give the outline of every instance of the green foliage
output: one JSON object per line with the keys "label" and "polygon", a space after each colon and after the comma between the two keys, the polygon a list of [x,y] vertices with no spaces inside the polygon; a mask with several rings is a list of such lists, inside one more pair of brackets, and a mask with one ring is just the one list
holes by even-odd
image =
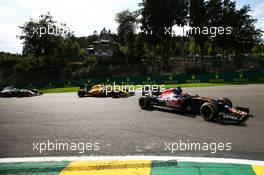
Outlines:
{"label": "green foliage", "polygon": [[80,46],[80,48],[88,48],[86,47],[92,43],[92,42],[96,41],[96,40],[98,36],[97,31],[94,31],[94,34],[86,37],[78,37],[73,39],[78,42]]}
{"label": "green foliage", "polygon": [[[241,7],[243,8],[237,10],[235,2],[230,0],[224,0],[221,6],[222,12],[221,10],[222,17],[220,18],[219,19],[218,23],[223,25],[225,27],[232,27],[232,31],[230,35],[219,35],[215,38],[216,44],[222,48],[224,52],[227,50],[232,52],[233,51],[237,54],[246,53],[250,52],[255,43],[259,43],[261,39],[261,31],[255,27],[255,22],[257,21],[251,17],[250,12],[250,7],[246,5],[246,6]],[[237,56],[236,59],[239,59],[239,56]]]}
{"label": "green foliage", "polygon": [[190,45],[188,41],[187,41],[185,42],[184,43],[184,51],[186,55],[189,55],[190,52],[189,51]]}
{"label": "green foliage", "polygon": [[189,51],[191,54],[195,54],[196,52],[196,47],[195,40],[193,37],[190,41],[189,47]]}
{"label": "green foliage", "polygon": [[19,75],[20,74],[24,73],[28,71],[32,68],[31,63],[32,58],[30,57],[21,57],[23,58],[19,59],[18,63],[14,66],[15,73]]}
{"label": "green foliage", "polygon": [[243,66],[245,62],[245,56],[239,52],[235,54],[234,61],[234,65],[235,65],[237,69],[243,69]]}
{"label": "green foliage", "polygon": [[95,58],[97,59],[98,66],[99,65],[105,65],[109,66],[110,65],[123,65],[127,63],[125,62],[124,58],[112,57],[101,57],[103,56]]}
{"label": "green foliage", "polygon": [[26,57],[21,59],[14,67],[14,71],[13,73],[16,77],[15,81],[47,81],[56,80],[64,78],[67,78],[67,76],[71,76],[69,72],[70,69],[68,65],[69,61],[74,61],[79,59],[79,57],[84,55],[84,51],[81,52],[80,46],[76,39],[73,35],[69,28],[65,24],[56,22],[50,14],[48,13],[44,15],[40,15],[38,19],[31,19],[23,24],[25,25],[19,27],[22,31],[20,38],[23,42],[23,55]]}
{"label": "green foliage", "polygon": [[139,60],[143,59],[145,54],[144,45],[144,38],[140,35],[139,34],[136,38],[135,49],[135,54],[136,58],[140,59]]}
{"label": "green foliage", "polygon": [[[20,27],[22,31],[20,38],[23,42],[23,55],[14,55],[6,53],[0,53],[0,79],[19,81],[45,81],[62,79],[73,76],[78,78],[82,75],[88,76],[93,75],[105,75],[109,76],[116,73],[123,74],[127,72],[127,67],[140,65],[142,60],[158,59],[162,61],[163,70],[168,70],[166,66],[169,63],[168,58],[173,58],[182,56],[186,56],[190,54],[195,55],[199,52],[202,59],[205,52],[212,56],[217,55],[224,58],[213,61],[212,67],[222,67],[224,63],[230,63],[230,60],[234,60],[232,63],[241,69],[245,61],[244,54],[252,52],[255,56],[249,55],[257,62],[263,51],[261,36],[262,32],[255,27],[256,20],[251,17],[249,6],[245,6],[237,10],[235,1],[229,0],[166,0],[162,1],[158,0],[142,0],[140,6],[141,10],[135,11],[125,10],[117,14],[115,19],[118,24],[118,34],[115,34],[105,28],[97,33],[96,30],[93,35],[82,37],[74,37],[70,31],[64,33],[54,34],[44,33],[40,36],[35,29],[53,27],[58,26],[68,30],[67,25],[56,22],[49,13],[42,15],[37,19],[31,19],[26,21],[24,25]],[[232,27],[232,33],[229,35],[218,35],[213,38],[208,35],[194,35],[183,37],[172,37],[167,31],[168,28],[171,33],[171,27],[175,25],[184,25],[189,24],[194,27],[213,27],[217,26],[228,27]],[[118,44],[118,49],[115,50],[112,57],[90,57],[86,60],[87,54],[85,48],[90,47],[98,37],[98,33],[108,33]],[[138,34],[136,32],[139,22],[143,33]],[[137,68],[139,74],[148,69],[145,67]],[[202,67],[201,70],[190,70],[190,72],[203,72]],[[81,65],[81,60],[85,61]]]}
{"label": "green foliage", "polygon": [[193,55],[194,54],[196,54],[199,50],[198,46],[196,45],[196,41],[194,37],[193,36],[190,40],[189,47],[189,53]]}
{"label": "green foliage", "polygon": [[[208,25],[209,20],[207,14],[207,2],[204,0],[190,0],[190,4],[189,8],[190,18],[189,22],[191,27],[197,27],[202,28],[208,26],[209,24]],[[203,59],[205,43],[208,39],[208,36],[203,34],[204,35],[198,34],[192,34],[192,38],[193,36],[195,38],[195,42],[199,45],[200,49],[200,56],[201,60]]]}
{"label": "green foliage", "polygon": [[131,12],[128,10],[124,10],[116,15],[115,21],[119,24],[118,27],[118,35],[120,39],[121,44],[126,45],[124,44],[128,45],[129,43],[133,42],[134,39],[134,35],[136,31],[137,27],[137,20],[138,14],[135,12]]}
{"label": "green foliage", "polygon": [[73,39],[69,38],[70,39],[66,39],[64,42],[64,57],[71,61],[73,60],[77,60],[77,58],[79,58],[81,53],[80,52],[81,50],[78,42],[77,41],[73,41]]}
{"label": "green foliage", "polygon": [[215,55],[215,45],[212,43],[210,43],[208,49],[208,54],[211,55]]}
{"label": "green foliage", "polygon": [[89,58],[85,60],[84,65],[85,66],[87,67],[96,65],[97,63],[97,58],[95,57],[89,57]]}
{"label": "green foliage", "polygon": [[126,46],[120,46],[119,48],[120,52],[121,52],[125,55],[129,54],[128,53],[128,47]]}
{"label": "green foliage", "polygon": [[14,57],[4,57],[0,58],[0,67],[3,69],[12,69],[18,62],[18,58]]}
{"label": "green foliage", "polygon": [[159,49],[151,50],[157,53],[156,57],[161,57],[163,60],[163,71],[168,67],[168,62],[167,60],[170,55],[170,46],[172,42],[171,36],[172,32],[172,27],[175,25],[184,25],[187,23],[188,5],[188,0],[163,0],[162,2],[159,0],[143,0],[143,2],[139,5],[143,8],[140,10],[142,18],[140,19],[141,25],[142,30],[146,36],[146,42],[152,46],[153,49],[159,47]]}
{"label": "green foliage", "polygon": [[222,60],[218,59],[214,60],[212,63],[212,67],[216,68],[223,67],[223,63]]}
{"label": "green foliage", "polygon": [[85,49],[81,48],[79,52],[80,57],[84,57],[87,53]]}
{"label": "green foliage", "polygon": [[[68,37],[73,36],[72,35],[66,25],[67,24],[58,24],[49,13],[48,13],[44,15],[40,15],[39,19],[35,20],[31,19],[22,26],[20,26],[21,30],[22,30],[22,34],[20,38],[23,42],[23,54],[26,55],[33,55],[37,57],[40,56],[52,56],[59,57],[63,55],[63,51],[64,39]],[[62,30],[57,30],[59,29],[64,29]],[[58,32],[60,31],[65,31],[63,32]]]}
{"label": "green foliage", "polygon": [[255,45],[252,49],[252,54],[253,52],[254,56],[259,57],[262,55],[263,51],[263,46],[261,45]]}
{"label": "green foliage", "polygon": [[133,63],[137,62],[135,59],[137,53],[135,52],[137,51],[135,47],[136,43],[136,39],[135,34],[137,27],[137,19],[138,15],[137,12],[130,12],[129,10],[125,10],[117,14],[115,19],[118,24],[118,36],[120,40],[121,45],[120,50],[126,57],[129,63],[133,64]]}
{"label": "green foliage", "polygon": [[142,28],[145,33],[151,34],[151,36],[156,38],[157,39],[165,39],[163,38],[167,35],[166,33],[166,29],[164,28],[170,28],[174,25],[176,24],[178,25],[182,25],[186,24],[187,20],[188,8],[188,1],[186,0],[163,0],[162,3],[158,0],[142,0],[144,1],[140,4],[142,8],[141,10],[142,20],[141,18]]}

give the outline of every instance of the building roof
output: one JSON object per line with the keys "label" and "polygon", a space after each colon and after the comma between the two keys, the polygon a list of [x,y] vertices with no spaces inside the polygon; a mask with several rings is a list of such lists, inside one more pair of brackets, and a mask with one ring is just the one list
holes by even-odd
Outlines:
{"label": "building roof", "polygon": [[116,44],[116,43],[111,36],[107,33],[104,33],[100,35],[97,40],[93,42],[93,44],[106,43]]}

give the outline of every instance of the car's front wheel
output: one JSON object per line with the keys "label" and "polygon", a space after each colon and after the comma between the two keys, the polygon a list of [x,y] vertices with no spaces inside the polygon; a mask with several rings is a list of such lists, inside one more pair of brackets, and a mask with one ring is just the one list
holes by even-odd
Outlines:
{"label": "car's front wheel", "polygon": [[205,119],[203,120],[210,121],[211,121],[217,117],[218,113],[218,107],[216,102],[208,102],[206,103],[205,103],[201,106],[200,111],[201,116]]}
{"label": "car's front wheel", "polygon": [[80,98],[85,96],[85,92],[83,91],[78,91],[78,95]]}

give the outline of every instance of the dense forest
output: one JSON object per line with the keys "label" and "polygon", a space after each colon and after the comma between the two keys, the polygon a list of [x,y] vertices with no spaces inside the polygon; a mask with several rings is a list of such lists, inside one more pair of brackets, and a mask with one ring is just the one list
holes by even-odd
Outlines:
{"label": "dense forest", "polygon": [[[263,48],[262,31],[255,27],[256,21],[250,14],[250,7],[246,5],[239,9],[236,6],[236,2],[229,0],[211,0],[207,1],[203,0],[162,0],[144,0],[139,5],[138,10],[134,11],[125,10],[116,14],[115,20],[118,24],[117,33],[107,30],[107,26],[100,31],[95,31],[90,36],[82,37],[76,37],[72,31],[64,24],[57,22],[50,13],[40,15],[38,19],[30,19],[25,22],[23,26],[19,26],[23,33],[19,38],[23,43],[23,49],[22,54],[13,54],[0,52],[0,82],[6,84],[31,83],[58,81],[77,80],[81,78],[94,77],[134,75],[159,74],[171,74],[217,72],[254,69],[255,70],[261,70],[261,63],[263,63]],[[89,52],[89,47],[98,41],[101,36],[110,37],[114,46],[113,53],[109,56],[99,55]],[[204,30],[199,34],[189,31],[188,35],[180,36],[174,34],[173,26],[188,26],[196,30],[198,28]],[[222,31],[227,28],[233,29],[227,34]],[[218,34],[214,33],[218,30]]]}

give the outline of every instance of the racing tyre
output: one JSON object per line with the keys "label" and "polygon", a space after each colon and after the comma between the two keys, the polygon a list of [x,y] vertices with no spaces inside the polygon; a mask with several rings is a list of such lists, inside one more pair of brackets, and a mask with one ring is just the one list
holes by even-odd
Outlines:
{"label": "racing tyre", "polygon": [[203,120],[210,121],[211,121],[217,117],[218,113],[218,107],[216,102],[211,101],[211,102],[204,103],[201,107],[200,110],[200,112],[201,116],[205,119]]}
{"label": "racing tyre", "polygon": [[78,95],[80,98],[85,96],[85,92],[83,91],[78,91]]}
{"label": "racing tyre", "polygon": [[113,92],[112,97],[113,98],[120,98],[120,91],[119,93],[117,92]]}
{"label": "racing tyre", "polygon": [[228,98],[226,97],[221,97],[223,98],[219,98],[218,101],[219,102],[223,104],[224,105],[226,105],[230,107],[233,107],[232,101]]}
{"label": "racing tyre", "polygon": [[141,97],[139,100],[139,104],[142,109],[148,109],[152,107],[151,102],[151,97],[145,96],[147,97]]}
{"label": "racing tyre", "polygon": [[16,94],[16,97],[20,98],[25,97],[27,97],[26,94],[22,93],[24,92],[20,92]]}

